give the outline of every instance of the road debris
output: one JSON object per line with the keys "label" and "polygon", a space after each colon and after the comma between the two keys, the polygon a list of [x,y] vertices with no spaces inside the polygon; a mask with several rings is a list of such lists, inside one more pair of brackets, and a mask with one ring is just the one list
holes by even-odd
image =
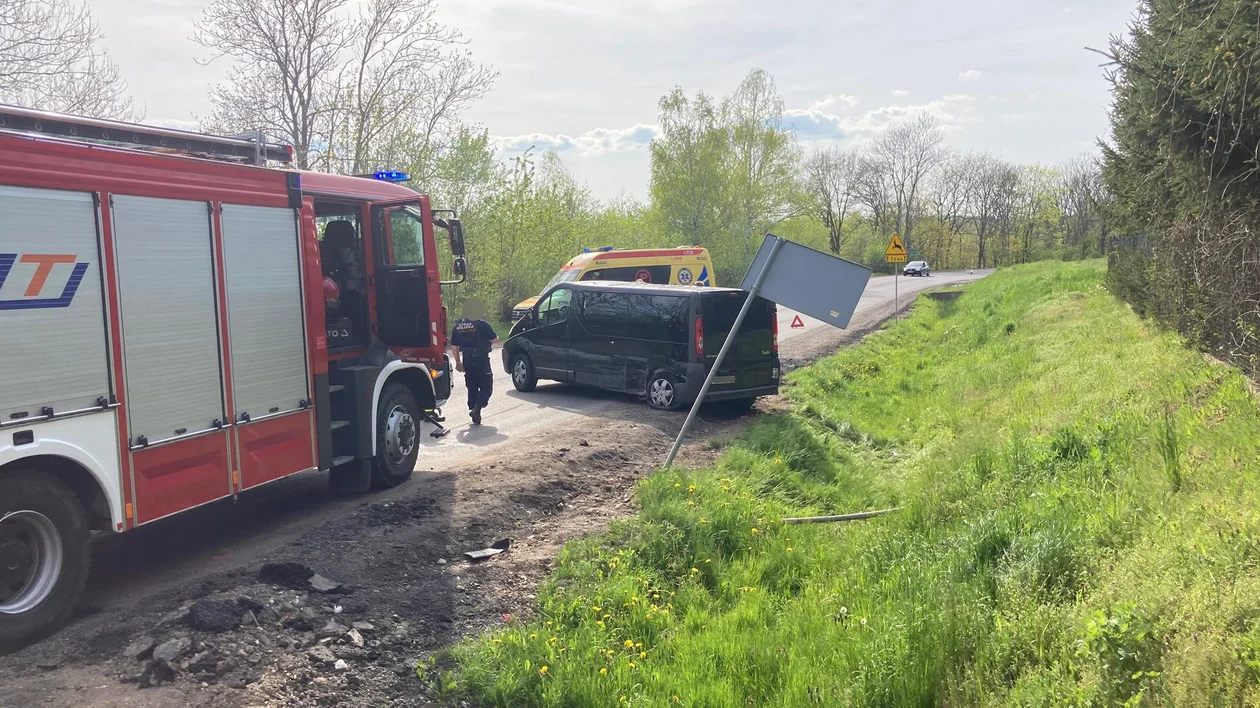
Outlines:
{"label": "road debris", "polygon": [[506,551],[511,546],[511,539],[504,538],[497,541],[492,544],[487,548],[465,552],[463,555],[473,561],[483,560]]}

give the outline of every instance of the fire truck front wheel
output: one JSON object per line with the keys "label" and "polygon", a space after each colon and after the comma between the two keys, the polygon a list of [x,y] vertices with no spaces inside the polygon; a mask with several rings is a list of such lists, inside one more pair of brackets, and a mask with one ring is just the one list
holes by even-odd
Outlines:
{"label": "fire truck front wheel", "polygon": [[65,484],[53,477],[36,471],[23,469],[0,473],[0,644],[19,643],[34,639],[64,623],[75,608],[86,582],[90,562],[89,529],[87,516],[78,498]]}
{"label": "fire truck front wheel", "polygon": [[378,488],[388,488],[396,486],[410,478],[417,460],[420,440],[421,412],[412,392],[406,385],[396,381],[387,384],[382,391],[377,409],[377,451],[373,466],[373,484]]}

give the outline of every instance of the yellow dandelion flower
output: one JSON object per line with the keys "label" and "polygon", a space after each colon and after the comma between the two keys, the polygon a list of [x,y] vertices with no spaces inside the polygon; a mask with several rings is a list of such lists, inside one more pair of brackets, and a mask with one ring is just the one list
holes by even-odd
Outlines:
{"label": "yellow dandelion flower", "polygon": [[643,648],[643,644],[641,642],[635,644],[635,647],[638,648],[642,649]]}
{"label": "yellow dandelion flower", "polygon": [[628,662],[628,668],[632,669],[636,668],[636,664],[633,662]]}
{"label": "yellow dandelion flower", "polygon": [[640,655],[640,659],[646,659],[646,652],[640,652],[639,657]]}
{"label": "yellow dandelion flower", "polygon": [[529,636],[530,639],[535,639],[537,638],[537,634],[535,633],[531,633]]}
{"label": "yellow dandelion flower", "polygon": [[603,620],[607,620],[611,618],[611,615],[609,614],[604,614],[602,617]]}
{"label": "yellow dandelion flower", "polygon": [[681,702],[680,696],[674,695],[673,694],[672,699],[671,699],[673,703],[677,704]]}
{"label": "yellow dandelion flower", "polygon": [[693,575],[699,573],[699,570],[697,568],[693,567],[692,569],[691,567],[691,572]]}
{"label": "yellow dandelion flower", "polygon": [[608,668],[604,667],[599,670],[600,675],[606,675],[607,673],[607,669]]}
{"label": "yellow dandelion flower", "polygon": [[751,530],[751,534],[756,536],[759,532],[759,530],[755,527],[754,526]]}
{"label": "yellow dandelion flower", "polygon": [[597,621],[596,624],[598,626],[603,629],[605,625],[603,621]]}
{"label": "yellow dandelion flower", "polygon": [[672,486],[675,488],[680,488],[681,486],[681,484],[680,483],[676,483]]}
{"label": "yellow dandelion flower", "polygon": [[699,523],[703,524],[707,524],[707,520],[705,518],[701,517],[699,521]]}
{"label": "yellow dandelion flower", "polygon": [[492,639],[492,643],[497,644],[501,644],[502,642],[502,640],[495,638],[496,639]]}
{"label": "yellow dandelion flower", "polygon": [[791,547],[787,547],[785,551],[789,553],[793,552],[793,548]]}
{"label": "yellow dandelion flower", "polygon": [[776,464],[780,464],[782,463],[782,459],[777,457],[775,458],[775,462]]}
{"label": "yellow dandelion flower", "polygon": [[627,648],[631,648],[635,645],[634,644],[633,640],[626,639],[624,644]]}
{"label": "yellow dandelion flower", "polygon": [[595,613],[598,613],[602,611],[602,608],[598,606],[593,606],[592,609]]}
{"label": "yellow dandelion flower", "polygon": [[693,501],[688,501],[687,505],[690,507],[692,507],[696,506],[696,503]]}
{"label": "yellow dandelion flower", "polygon": [[549,667],[547,665],[543,665],[538,672],[542,675],[546,675],[549,671]]}
{"label": "yellow dandelion flower", "polygon": [[692,485],[689,485],[688,489],[689,493],[693,493],[696,491],[696,487],[693,483]]}

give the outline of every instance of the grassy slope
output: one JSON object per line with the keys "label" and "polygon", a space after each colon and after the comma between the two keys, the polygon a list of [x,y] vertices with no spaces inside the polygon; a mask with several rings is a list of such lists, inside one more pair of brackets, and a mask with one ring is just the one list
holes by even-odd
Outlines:
{"label": "grassy slope", "polygon": [[[1260,523],[1257,451],[1260,416],[1241,376],[1210,363],[1137,319],[1101,288],[1103,265],[1045,263],[1005,270],[974,285],[955,305],[922,300],[909,319],[851,349],[792,376],[795,413],[761,420],[731,445],[715,469],[660,472],[644,482],[637,495],[643,513],[602,536],[567,546],[553,580],[539,593],[539,617],[456,649],[457,668],[439,679],[447,691],[502,705],[867,705],[1110,703],[1255,703],[1260,696]],[[843,525],[783,526],[784,515],[843,512],[903,504],[902,514]]]}

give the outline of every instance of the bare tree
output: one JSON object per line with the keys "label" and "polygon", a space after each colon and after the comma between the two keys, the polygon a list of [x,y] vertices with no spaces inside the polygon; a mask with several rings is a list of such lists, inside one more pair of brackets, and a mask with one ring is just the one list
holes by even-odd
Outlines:
{"label": "bare tree", "polygon": [[[1060,208],[1063,215],[1064,236],[1065,246],[1078,247],[1083,256],[1092,244],[1091,235],[1101,225],[1100,204],[1106,200],[1104,187],[1097,159],[1091,156],[1081,156],[1068,162],[1063,169],[1062,185],[1060,191]],[[1105,234],[1100,239],[1100,253],[1105,251]]]}
{"label": "bare tree", "polygon": [[891,196],[890,177],[885,164],[867,152],[860,155],[853,187],[859,203],[869,212],[875,233],[881,235],[896,228],[894,201]]}
{"label": "bare tree", "polygon": [[1016,187],[1018,183],[1018,171],[1014,166],[993,157],[985,155],[977,158],[974,187],[971,193],[969,212],[975,224],[977,243],[977,268],[982,268],[992,261],[989,251],[990,241],[995,235],[1009,235],[1010,216]]}
{"label": "bare tree", "polygon": [[885,174],[894,212],[894,223],[908,249],[912,247],[913,228],[918,217],[919,201],[926,180],[948,156],[942,147],[943,137],[937,119],[927,114],[920,114],[914,121],[887,129],[876,138],[870,149],[872,160]]}
{"label": "bare tree", "polygon": [[[343,125],[346,133],[335,140],[344,168],[357,173],[398,164],[404,159],[430,167],[435,164],[434,153],[457,135],[457,113],[489,90],[497,74],[474,62],[467,52],[452,51],[452,47],[465,43],[459,32],[435,21],[436,0],[372,0],[363,9],[352,38],[353,58],[342,67],[341,92],[346,105],[332,108],[345,116],[332,122]],[[425,157],[417,162],[417,154]]]}
{"label": "bare tree", "polygon": [[832,147],[816,149],[806,164],[806,177],[810,205],[824,226],[828,229],[830,251],[838,255],[843,244],[844,222],[857,202],[858,187],[856,183],[860,176],[861,160],[858,152]]}
{"label": "bare tree", "polygon": [[131,99],[126,96],[126,87],[116,66],[99,46],[102,35],[86,4],[76,4],[69,0],[0,0],[0,101],[21,104],[36,108],[118,119],[132,119],[136,117]]}
{"label": "bare tree", "polygon": [[944,229],[947,240],[940,244],[933,258],[940,262],[950,262],[950,252],[955,245],[961,246],[961,235],[970,220],[968,209],[974,189],[980,159],[973,155],[949,155],[931,180],[927,192],[932,215]]}
{"label": "bare tree", "polygon": [[226,132],[258,131],[293,142],[299,167],[360,172],[406,164],[423,169],[422,179],[438,170],[439,154],[451,147],[459,137],[457,116],[461,110],[487,92],[497,76],[457,47],[466,42],[459,33],[435,21],[437,0],[367,0],[354,15],[349,0],[213,0],[196,26],[195,41],[214,51],[214,58],[227,57],[235,61],[227,83],[212,90],[215,109],[208,123],[214,129]]}
{"label": "bare tree", "polygon": [[321,115],[328,110],[343,52],[351,41],[351,25],[340,12],[349,0],[212,0],[195,26],[194,41],[215,52],[211,60],[227,57],[236,62],[229,74],[229,83],[213,88],[210,97],[216,108],[209,121],[211,129],[226,132],[258,131],[293,141],[298,168],[309,168]]}

